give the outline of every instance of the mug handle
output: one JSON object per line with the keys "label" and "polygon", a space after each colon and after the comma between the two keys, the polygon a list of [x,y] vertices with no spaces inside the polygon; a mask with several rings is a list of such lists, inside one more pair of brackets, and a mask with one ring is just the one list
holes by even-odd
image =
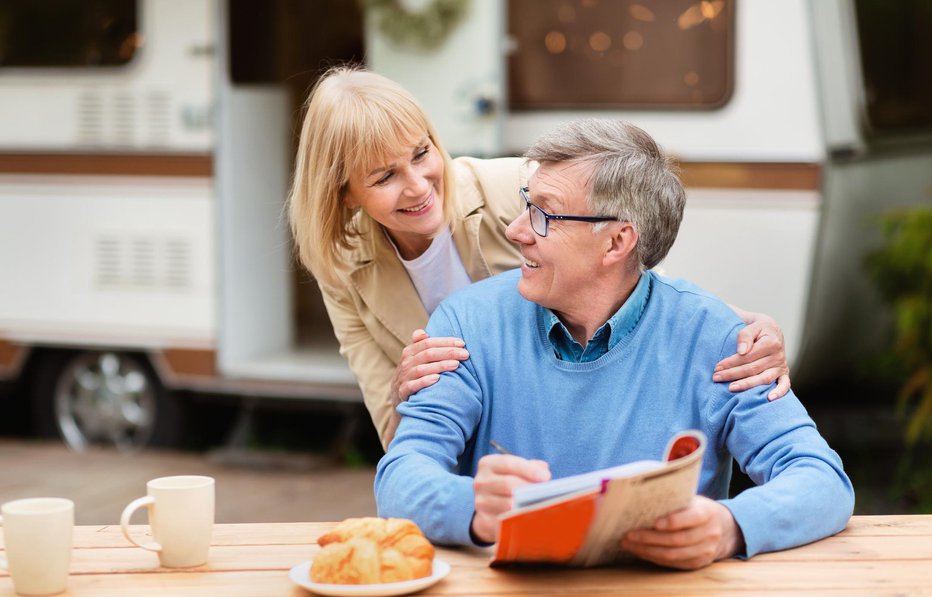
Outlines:
{"label": "mug handle", "polygon": [[[1,557],[0,558],[0,569],[6,570],[8,571],[9,570],[9,566],[8,562],[5,558]],[[0,526],[2,526],[2,516],[0,516]]]}
{"label": "mug handle", "polygon": [[140,543],[130,536],[128,528],[132,514],[141,507],[155,504],[155,498],[151,496],[145,496],[132,501],[122,512],[120,525],[124,537],[133,544],[139,547],[150,551],[159,552],[162,550],[162,546],[156,542],[152,542],[144,544]]}

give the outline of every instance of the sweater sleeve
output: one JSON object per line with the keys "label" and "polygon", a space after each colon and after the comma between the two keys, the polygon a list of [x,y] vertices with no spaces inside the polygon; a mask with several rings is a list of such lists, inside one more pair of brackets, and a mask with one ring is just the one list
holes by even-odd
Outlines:
{"label": "sweater sleeve", "polygon": [[[443,373],[437,383],[416,393],[398,407],[402,420],[386,454],[378,464],[375,481],[375,495],[379,516],[408,518],[414,520],[432,542],[443,544],[472,544],[469,531],[475,508],[472,476],[461,474],[459,461],[479,422],[482,410],[481,391],[470,362],[466,360],[455,371]],[[442,304],[430,320],[426,331],[432,336],[450,336],[463,337],[460,328],[453,323]]]}
{"label": "sweater sleeve", "polygon": [[[808,543],[842,531],[853,511],[854,493],[839,456],[820,435],[815,424],[793,392],[771,403],[766,397],[772,386],[760,386],[735,395],[727,392],[727,384],[715,384],[721,393],[711,403],[710,416],[712,428],[723,429],[721,439],[744,473],[757,485],[721,502],[730,510],[744,535],[746,550],[742,557],[750,557],[758,553],[784,549]],[[730,347],[735,344],[738,325],[723,344]]]}

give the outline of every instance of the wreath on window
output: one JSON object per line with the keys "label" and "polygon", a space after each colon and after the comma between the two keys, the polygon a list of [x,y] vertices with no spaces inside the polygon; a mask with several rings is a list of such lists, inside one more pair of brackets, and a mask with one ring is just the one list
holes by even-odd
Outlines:
{"label": "wreath on window", "polygon": [[430,0],[423,8],[417,9],[408,8],[403,0],[364,0],[365,7],[374,13],[379,30],[395,43],[425,49],[434,48],[440,45],[465,15],[470,0]]}

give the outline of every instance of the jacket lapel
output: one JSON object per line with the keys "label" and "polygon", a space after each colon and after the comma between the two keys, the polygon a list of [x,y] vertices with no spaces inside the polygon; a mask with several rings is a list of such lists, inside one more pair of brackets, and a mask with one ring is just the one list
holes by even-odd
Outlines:
{"label": "jacket lapel", "polygon": [[376,230],[375,254],[371,258],[351,272],[349,278],[362,299],[382,325],[405,346],[410,343],[412,331],[426,325],[428,317],[418,294],[406,271],[381,230]]}
{"label": "jacket lapel", "polygon": [[491,273],[490,269],[480,250],[479,243],[480,226],[482,221],[482,215],[479,211],[459,220],[454,224],[453,236],[454,242],[467,273],[473,282],[489,277]]}
{"label": "jacket lapel", "polygon": [[484,199],[474,186],[462,184],[457,186],[456,196],[457,204],[457,216],[453,228],[453,239],[462,262],[470,278],[474,282],[491,276],[491,271],[480,249],[479,237],[483,214],[480,210],[485,204]]}

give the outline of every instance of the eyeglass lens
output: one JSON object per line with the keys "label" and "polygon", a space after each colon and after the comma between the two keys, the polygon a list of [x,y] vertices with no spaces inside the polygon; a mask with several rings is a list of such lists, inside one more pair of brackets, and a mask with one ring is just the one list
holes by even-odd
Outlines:
{"label": "eyeglass lens", "polygon": [[539,235],[545,237],[548,231],[548,224],[546,216],[542,210],[531,204],[528,204],[532,229]]}

